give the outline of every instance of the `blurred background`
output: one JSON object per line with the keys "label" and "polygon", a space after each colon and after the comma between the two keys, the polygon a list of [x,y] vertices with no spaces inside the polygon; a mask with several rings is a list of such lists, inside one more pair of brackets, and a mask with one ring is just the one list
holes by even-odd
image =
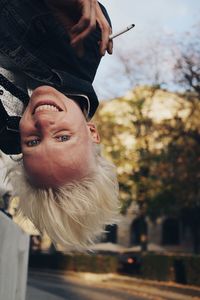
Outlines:
{"label": "blurred background", "polygon": [[[119,96],[124,96],[127,91],[132,89],[138,84],[162,84],[162,87],[166,87],[171,90],[180,90],[180,85],[174,77],[174,66],[183,51],[187,52],[188,47],[192,48],[198,39],[198,33],[200,24],[199,15],[200,4],[198,0],[191,0],[190,2],[186,0],[171,0],[167,1],[163,0],[152,0],[149,2],[145,0],[138,1],[124,0],[126,1],[114,0],[103,0],[102,2],[106,7],[112,19],[113,33],[117,32],[123,28],[133,23],[135,24],[135,28],[114,40],[114,54],[105,56],[104,61],[98,70],[95,83],[100,98],[105,100]],[[198,53],[197,46],[196,44],[196,50]]]}
{"label": "blurred background", "polygon": [[40,235],[29,221],[23,221],[15,216],[18,199],[8,182],[2,180],[9,159],[2,154],[0,160],[1,164],[0,201],[1,210],[21,226],[30,236],[30,255],[29,264],[31,268],[107,273],[126,274],[140,278],[177,282],[183,284],[200,285],[200,148],[200,16],[199,18],[200,2],[196,0],[153,0],[149,1],[143,0],[137,1],[101,0],[108,10],[112,20],[114,33],[133,23],[135,28],[114,40],[114,52],[112,56],[106,55],[97,73],[94,86],[101,101],[95,118],[102,140],[104,155],[116,164],[119,182],[121,206],[120,223],[107,226],[105,234],[100,237],[90,256],[73,253],[70,257],[63,253],[57,244],[58,251],[46,235]]}
{"label": "blurred background", "polygon": [[200,45],[199,38],[200,20],[197,12],[200,7],[199,1],[161,1],[154,0],[149,3],[145,1],[115,1],[102,1],[107,7],[113,21],[113,33],[133,22],[136,26],[132,30],[114,40],[114,53],[112,57],[107,56],[98,73],[95,84],[102,101],[96,117],[101,135],[105,153],[116,164],[120,183],[120,196],[122,203],[122,222],[118,229],[118,241],[128,246],[140,244],[145,248],[151,242],[164,246],[168,250],[199,253],[200,249],[200,232],[199,148],[200,135],[199,126],[200,74]]}

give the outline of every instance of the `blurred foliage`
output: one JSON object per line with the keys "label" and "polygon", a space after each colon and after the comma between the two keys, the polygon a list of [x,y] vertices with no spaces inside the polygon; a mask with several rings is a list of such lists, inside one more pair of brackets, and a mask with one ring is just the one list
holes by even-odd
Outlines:
{"label": "blurred foliage", "polygon": [[[180,40],[175,37],[160,38],[158,43],[151,45],[144,51],[133,51],[129,53],[121,52],[118,59],[121,64],[121,71],[115,73],[112,77],[116,86],[123,80],[129,81],[131,86],[136,86],[136,88],[123,97],[103,102],[96,115],[96,119],[102,139],[105,155],[113,161],[117,167],[120,189],[120,196],[122,203],[122,214],[126,213],[132,201],[137,201],[142,215],[148,215],[153,219],[165,215],[177,217],[185,220],[186,213],[194,221],[191,225],[196,252],[200,251],[200,202],[200,117],[200,44],[199,23],[192,32],[185,33]],[[176,87],[182,92],[177,93],[169,92],[165,87]],[[197,214],[196,218],[191,217]]]}
{"label": "blurred foliage", "polygon": [[146,279],[176,282],[184,284],[187,284],[199,286],[200,282],[200,278],[199,276],[200,270],[200,256],[194,255],[172,255],[174,254],[169,255],[161,254],[147,253],[142,255],[141,276]]}
{"label": "blurred foliage", "polygon": [[198,94],[189,92],[182,94],[177,94],[162,90],[157,87],[145,87],[137,88],[124,97],[115,99],[102,103],[95,117],[100,133],[104,147],[104,154],[116,164],[120,188],[120,197],[123,204],[122,207],[124,214],[132,201],[136,200],[140,207],[145,207],[146,212],[153,218],[163,214],[179,214],[182,208],[200,206],[200,186],[199,182],[200,172],[200,122],[199,118],[200,108]]}
{"label": "blurred foliage", "polygon": [[173,69],[174,74],[174,78],[177,83],[184,87],[185,90],[196,92],[200,97],[200,39],[199,24],[196,24],[191,32],[187,32],[181,42],[177,43],[174,55],[176,58]]}
{"label": "blurred foliage", "polygon": [[143,254],[142,258],[141,273],[142,277],[146,279],[156,280],[163,281],[169,281],[173,282],[175,278],[174,273],[173,265],[173,261],[174,257],[170,255],[170,256],[160,254],[148,253],[147,254]]}
{"label": "blurred foliage", "polygon": [[118,259],[116,256],[95,254],[97,255],[80,254],[76,254],[66,255],[60,252],[55,252],[54,254],[50,254],[37,252],[30,255],[29,260],[29,267],[36,269],[49,269],[53,270],[74,271],[81,272],[104,273],[116,273],[118,266]]}

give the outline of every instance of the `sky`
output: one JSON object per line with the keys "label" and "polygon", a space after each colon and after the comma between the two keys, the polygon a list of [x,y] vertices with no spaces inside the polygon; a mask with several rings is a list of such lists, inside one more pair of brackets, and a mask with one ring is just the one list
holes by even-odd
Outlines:
{"label": "sky", "polygon": [[[145,52],[146,47],[154,41],[160,36],[180,36],[183,32],[191,31],[193,26],[196,24],[200,24],[200,18],[199,14],[200,8],[200,0],[118,0],[101,0],[101,2],[107,9],[112,21],[113,27],[113,33],[124,28],[133,23],[135,24],[135,28],[114,40],[114,51],[112,56],[106,55],[103,59],[98,71],[94,84],[94,86],[100,99],[106,97],[106,93],[104,91],[105,84],[110,79],[108,75],[112,69],[116,64],[116,54],[121,48],[124,51],[133,51],[138,48]],[[119,95],[123,95],[126,91],[126,84],[121,83],[117,86],[113,86],[109,92],[109,96],[118,94]]]}

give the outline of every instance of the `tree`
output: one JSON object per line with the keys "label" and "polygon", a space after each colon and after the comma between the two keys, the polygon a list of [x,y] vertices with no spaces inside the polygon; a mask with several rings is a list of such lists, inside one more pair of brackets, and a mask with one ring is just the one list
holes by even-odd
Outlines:
{"label": "tree", "polygon": [[[122,212],[125,213],[127,208],[132,200],[136,200],[140,206],[141,216],[145,217],[147,214],[154,218],[163,215],[182,217],[181,212],[187,209],[190,210],[199,207],[200,186],[199,182],[200,172],[200,150],[198,142],[193,137],[194,133],[198,130],[200,124],[197,116],[200,109],[200,104],[196,98],[196,110],[193,111],[193,102],[185,101],[186,97],[191,97],[189,93],[181,95],[174,94],[154,87],[141,87],[136,89],[126,97],[102,103],[101,107],[97,115],[97,119],[99,124],[106,155],[113,160],[117,167],[120,186],[120,192],[122,203]],[[161,114],[156,111],[160,106]],[[164,105],[162,112],[161,104]],[[198,245],[196,238],[195,243]],[[170,111],[171,115],[167,115]],[[194,237],[195,233],[193,229]]]}
{"label": "tree", "polygon": [[[200,229],[200,191],[199,179],[200,175],[200,122],[199,118],[200,110],[200,39],[195,35],[190,34],[187,39],[182,39],[184,43],[173,43],[173,54],[168,61],[172,67],[173,82],[164,81],[166,70],[160,62],[166,59],[165,55],[159,58],[160,53],[166,54],[170,49],[161,51],[162,45],[155,51],[150,51],[144,55],[138,52],[122,54],[118,56],[124,71],[116,75],[126,78],[131,86],[141,83],[151,84],[148,86],[138,87],[131,92],[127,96],[116,99],[108,103],[103,103],[102,108],[97,116],[105,145],[105,152],[117,164],[122,202],[122,212],[125,213],[132,200],[138,201],[143,217],[147,214],[154,218],[161,215],[174,215],[185,221],[187,212],[190,220],[189,224],[194,236],[194,252],[200,252],[199,237],[197,233]],[[172,93],[159,88],[164,85],[169,86],[174,85],[178,88],[182,87],[182,92]],[[154,105],[160,113],[160,118],[151,112]],[[165,107],[161,109],[160,102],[168,103]],[[163,115],[168,109],[168,115]],[[192,214],[197,216],[192,219]],[[174,104],[170,104],[172,99]],[[151,73],[151,79],[148,78]]]}
{"label": "tree", "polygon": [[184,35],[184,42],[180,42],[176,44],[175,59],[174,67],[173,69],[175,77],[174,78],[177,83],[181,84],[185,90],[191,91],[197,94],[200,100],[200,42],[199,25],[194,28],[193,33],[189,33]]}

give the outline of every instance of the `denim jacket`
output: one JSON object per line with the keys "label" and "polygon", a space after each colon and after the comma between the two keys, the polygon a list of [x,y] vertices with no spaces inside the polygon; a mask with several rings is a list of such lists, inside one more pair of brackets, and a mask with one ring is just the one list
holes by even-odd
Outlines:
{"label": "denim jacket", "polygon": [[[75,51],[70,45],[70,40],[69,36],[61,24],[46,5],[44,0],[0,0],[0,55],[4,57],[4,67],[8,68],[12,71],[22,72],[26,78],[29,85],[37,86],[45,84],[53,86],[64,93],[73,94],[83,94],[89,97],[90,105],[89,119],[93,116],[98,106],[98,100],[92,85],[93,80],[100,61],[99,45],[98,43],[101,37],[101,32],[99,27],[97,26],[96,30],[91,33],[84,42],[84,56],[78,57]],[[104,7],[101,4],[101,8],[105,16],[110,23],[109,17]],[[5,117],[5,113],[0,102],[0,115]],[[1,129],[0,127],[0,140],[2,140]],[[5,131],[4,138],[7,130],[4,130]],[[8,152],[16,152],[8,150]]]}
{"label": "denim jacket", "polygon": [[[92,83],[98,66],[100,62],[99,44],[98,43],[101,37],[101,32],[99,27],[93,32],[89,36],[84,43],[84,57],[78,57],[75,51],[70,45],[70,40],[68,34],[59,22],[53,15],[45,4],[44,0],[0,0],[0,53],[12,61],[14,68],[18,69],[36,82],[41,85],[41,83],[52,85],[62,91],[86,94],[89,98],[91,102],[91,111],[90,116],[93,115],[98,105],[98,100],[91,83]],[[100,6],[109,22],[110,20],[104,7]]]}

